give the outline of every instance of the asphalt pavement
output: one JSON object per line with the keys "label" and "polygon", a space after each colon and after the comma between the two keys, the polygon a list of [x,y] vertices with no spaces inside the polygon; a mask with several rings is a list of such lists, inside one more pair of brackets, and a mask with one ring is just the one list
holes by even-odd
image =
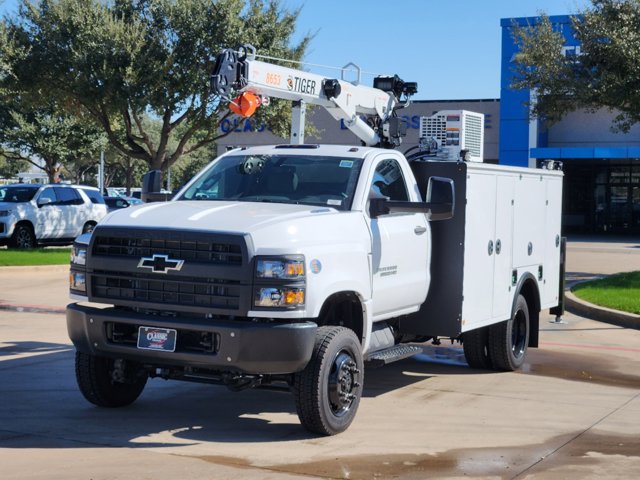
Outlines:
{"label": "asphalt pavement", "polygon": [[[236,479],[330,478],[334,479],[513,478],[593,479],[608,478],[636,478],[640,469],[640,332],[566,313],[563,324],[555,324],[546,312],[541,316],[540,349],[531,349],[522,370],[508,374],[469,369],[459,345],[424,345],[423,354],[379,369],[366,371],[364,394],[357,417],[348,431],[334,437],[317,437],[300,428],[291,394],[256,389],[237,393],[215,386],[151,380],[137,403],[122,409],[100,409],[86,402],[77,389],[74,376],[74,350],[68,339],[63,311],[67,301],[68,269],[64,267],[0,268],[0,475],[2,479]],[[568,246],[568,278],[585,278],[640,268],[640,243],[598,241],[572,238]]]}

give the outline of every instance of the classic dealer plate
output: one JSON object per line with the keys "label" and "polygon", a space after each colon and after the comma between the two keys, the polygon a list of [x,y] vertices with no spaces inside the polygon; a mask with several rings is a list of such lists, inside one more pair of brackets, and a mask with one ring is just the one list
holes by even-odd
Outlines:
{"label": "classic dealer plate", "polygon": [[176,344],[177,332],[175,329],[171,329],[141,326],[139,329],[137,347],[140,349],[160,351],[171,352],[175,352]]}

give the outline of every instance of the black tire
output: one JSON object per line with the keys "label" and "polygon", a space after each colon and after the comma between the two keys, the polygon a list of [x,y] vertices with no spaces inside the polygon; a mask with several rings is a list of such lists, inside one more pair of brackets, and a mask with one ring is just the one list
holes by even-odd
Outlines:
{"label": "black tire", "polygon": [[96,227],[96,223],[94,222],[87,222],[83,227],[82,233],[84,234],[87,233],[91,233],[94,229]]}
{"label": "black tire", "polygon": [[353,331],[343,327],[327,326],[318,328],[312,357],[304,370],[294,375],[294,393],[298,416],[303,426],[309,431],[323,435],[334,435],[347,429],[355,417],[362,393],[364,374],[363,358],[360,342]]}
{"label": "black tire", "polygon": [[29,225],[23,224],[18,224],[15,228],[13,234],[11,238],[10,246],[14,248],[21,249],[34,249],[37,245],[36,239],[32,229]]}
{"label": "black tire", "polygon": [[114,381],[113,374],[115,361],[107,358],[76,352],[76,358],[75,367],[77,384],[84,397],[90,402],[101,407],[121,407],[131,404],[137,399],[144,389],[147,379],[146,375],[139,375],[136,366],[130,363],[126,365],[127,382]]}
{"label": "black tire", "polygon": [[475,369],[482,369],[489,370],[493,368],[493,366],[490,355],[489,340],[489,327],[483,327],[466,332],[462,335],[462,340],[465,357],[469,366]]}
{"label": "black tire", "polygon": [[512,371],[521,367],[524,362],[526,356],[530,333],[530,326],[528,305],[524,297],[519,295],[516,302],[512,318],[506,321],[493,325],[489,329],[489,338],[490,354],[494,369],[504,371]]}

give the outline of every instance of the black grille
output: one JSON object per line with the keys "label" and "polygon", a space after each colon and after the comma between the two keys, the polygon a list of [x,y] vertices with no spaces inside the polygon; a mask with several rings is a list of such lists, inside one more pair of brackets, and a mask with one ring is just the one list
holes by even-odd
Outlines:
{"label": "black grille", "polygon": [[151,238],[133,238],[113,236],[98,236],[94,244],[93,249],[94,255],[118,256],[138,258],[155,254],[162,254],[174,258],[179,258],[186,261],[190,260],[221,265],[230,265],[241,266],[243,259],[241,246],[237,244],[227,243],[205,240],[194,240]]}
{"label": "black grille", "polygon": [[[177,312],[191,312],[242,315],[249,311],[251,304],[251,288],[252,276],[247,242],[243,235],[184,230],[103,227],[99,225],[94,232],[87,262],[89,299],[93,301],[126,306],[141,306]],[[179,262],[180,268],[151,268],[151,262],[158,258],[164,258],[175,267]]]}
{"label": "black grille", "polygon": [[240,306],[241,287],[239,281],[209,279],[188,277],[170,277],[164,276],[159,279],[157,275],[133,274],[118,272],[95,271],[92,276],[92,292],[95,297],[107,298],[115,300],[124,300],[177,305],[181,306],[215,308],[237,310]]}

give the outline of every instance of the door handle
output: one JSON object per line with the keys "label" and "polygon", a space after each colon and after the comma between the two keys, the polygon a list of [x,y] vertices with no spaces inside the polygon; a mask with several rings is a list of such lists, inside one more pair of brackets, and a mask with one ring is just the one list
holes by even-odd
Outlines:
{"label": "door handle", "polygon": [[414,229],[414,233],[418,235],[420,235],[426,232],[427,230],[427,228],[423,226],[416,226]]}

